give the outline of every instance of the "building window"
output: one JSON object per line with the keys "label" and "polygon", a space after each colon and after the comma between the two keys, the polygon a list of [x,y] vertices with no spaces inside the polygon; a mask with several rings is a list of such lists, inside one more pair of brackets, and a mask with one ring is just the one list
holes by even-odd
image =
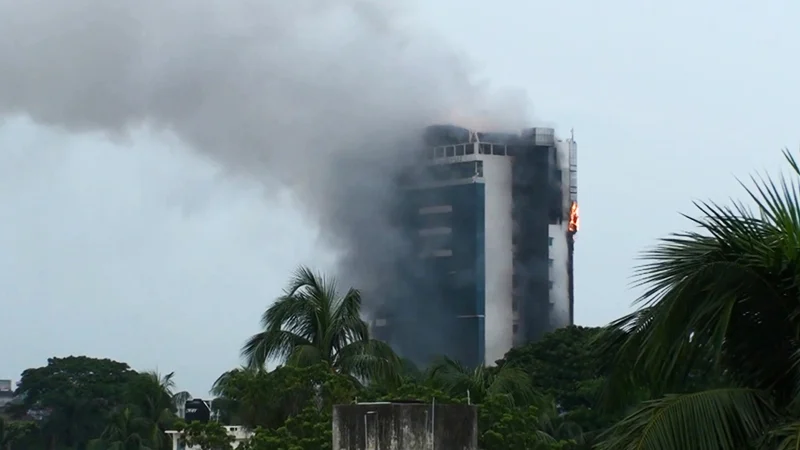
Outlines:
{"label": "building window", "polygon": [[548,281],[549,289],[552,290],[554,285],[553,281]]}
{"label": "building window", "polygon": [[515,335],[518,331],[518,324],[513,324],[512,329],[512,331]]}
{"label": "building window", "polygon": [[512,311],[517,311],[518,309],[518,301],[516,299],[512,299]]}
{"label": "building window", "polygon": [[553,244],[553,237],[548,237],[548,246],[552,246]]}
{"label": "building window", "polygon": [[431,214],[448,213],[453,211],[452,205],[440,205],[434,206],[423,207],[419,209],[419,215]]}
{"label": "building window", "polygon": [[548,259],[548,265],[551,269],[552,268],[554,264],[554,260],[552,259]]}

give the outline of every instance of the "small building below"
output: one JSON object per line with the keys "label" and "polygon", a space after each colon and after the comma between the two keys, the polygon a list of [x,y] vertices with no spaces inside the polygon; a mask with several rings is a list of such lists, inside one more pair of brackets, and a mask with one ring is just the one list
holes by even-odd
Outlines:
{"label": "small building below", "polygon": [[477,407],[473,405],[441,404],[429,404],[418,402],[396,402],[361,403],[335,406],[333,412],[332,428],[333,450],[476,450],[478,437],[477,420]]}

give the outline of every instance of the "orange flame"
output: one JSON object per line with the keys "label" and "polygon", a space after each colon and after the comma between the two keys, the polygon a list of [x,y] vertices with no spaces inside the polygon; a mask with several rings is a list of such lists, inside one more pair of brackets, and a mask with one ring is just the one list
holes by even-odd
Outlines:
{"label": "orange flame", "polygon": [[579,210],[577,202],[573,201],[571,205],[570,211],[569,218],[568,230],[573,233],[578,231],[580,226],[579,215]]}

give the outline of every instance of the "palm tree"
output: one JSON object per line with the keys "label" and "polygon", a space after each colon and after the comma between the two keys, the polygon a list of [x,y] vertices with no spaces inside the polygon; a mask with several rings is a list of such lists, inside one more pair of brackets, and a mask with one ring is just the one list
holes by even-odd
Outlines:
{"label": "palm tree", "polygon": [[146,419],[142,417],[138,417],[130,408],[123,408],[113,413],[107,426],[99,438],[89,442],[88,450],[153,450],[148,441],[147,436],[150,425]]}
{"label": "palm tree", "polygon": [[263,373],[258,367],[244,366],[225,372],[219,376],[212,386],[210,393],[214,396],[211,406],[213,415],[219,420],[226,423],[254,426],[259,423],[261,413],[263,409],[263,390],[258,387]]}
{"label": "palm tree", "polygon": [[178,414],[178,416],[182,418],[185,413],[185,403],[194,397],[187,391],[180,391],[172,394],[172,402],[174,408]]}
{"label": "palm tree", "polygon": [[371,339],[367,324],[361,318],[361,297],[359,291],[351,288],[342,297],[337,294],[335,281],[327,279],[305,267],[300,267],[295,273],[283,295],[267,309],[262,318],[263,331],[251,337],[242,348],[242,354],[250,367],[264,367],[268,359],[274,358],[290,364],[308,365],[326,361],[337,372],[355,376],[361,379],[395,378],[401,361],[386,343]]}
{"label": "palm tree", "polygon": [[133,385],[132,400],[137,413],[147,422],[147,438],[154,450],[158,450],[169,447],[171,441],[164,432],[173,422],[175,418],[175,395],[173,391],[175,387],[174,371],[162,376],[158,371],[147,371],[139,374],[138,382]]}
{"label": "palm tree", "polygon": [[[654,398],[620,422],[607,434],[602,449],[654,449],[720,450],[754,448],[777,449],[794,448],[800,427],[800,231],[800,167],[787,151],[783,152],[792,170],[791,179],[782,176],[777,183],[768,177],[752,178],[756,187],[746,191],[758,209],[754,212],[739,202],[728,208],[712,203],[697,203],[701,218],[690,218],[700,231],[673,234],[645,254],[646,262],[637,269],[637,281],[647,289],[638,301],[641,309],[611,324],[612,334],[616,336],[615,367],[608,393],[619,398],[637,386],[646,386]],[[706,378],[710,374],[720,381],[692,393],[686,383]]]}
{"label": "palm tree", "polygon": [[507,399],[513,404],[519,406],[535,405],[540,406],[545,405],[544,398],[533,387],[532,381],[526,372],[520,369],[507,366],[497,367],[491,367],[481,366],[471,369],[454,360],[447,357],[443,357],[429,369],[429,379],[433,385],[440,387],[442,391],[455,398],[469,396],[471,403],[482,403],[490,396],[501,396]]}

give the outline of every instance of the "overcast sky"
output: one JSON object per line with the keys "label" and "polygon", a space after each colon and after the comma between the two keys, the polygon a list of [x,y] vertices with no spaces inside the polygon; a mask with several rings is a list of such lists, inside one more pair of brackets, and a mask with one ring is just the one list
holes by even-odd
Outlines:
{"label": "overcast sky", "polygon": [[[594,1],[432,0],[414,7],[415,26],[437,31],[455,49],[464,54],[491,85],[524,89],[532,106],[531,123],[555,127],[563,136],[574,128],[579,151],[579,197],[582,227],[576,245],[576,321],[582,325],[602,325],[628,311],[637,293],[628,287],[636,255],[659,237],[688,226],[678,212],[692,212],[691,200],[741,196],[734,176],[781,168],[781,148],[798,149],[800,97],[793,57],[800,53],[800,4],[786,0],[689,2]],[[25,117],[7,117],[0,127],[0,306],[1,377],[17,379],[24,368],[43,365],[47,357],[84,354],[121,360],[138,369],[175,370],[180,387],[202,396],[220,373],[237,365],[241,342],[258,329],[259,315],[281,289],[291,270],[302,262],[328,271],[335,258],[317,239],[318,226],[302,214],[290,194],[265,197],[257,181],[233,177],[174,138],[138,131],[128,140],[111,140],[100,134],[75,134],[35,125]],[[10,12],[9,0],[3,0],[0,11]],[[0,99],[9,93],[0,85]]]}

